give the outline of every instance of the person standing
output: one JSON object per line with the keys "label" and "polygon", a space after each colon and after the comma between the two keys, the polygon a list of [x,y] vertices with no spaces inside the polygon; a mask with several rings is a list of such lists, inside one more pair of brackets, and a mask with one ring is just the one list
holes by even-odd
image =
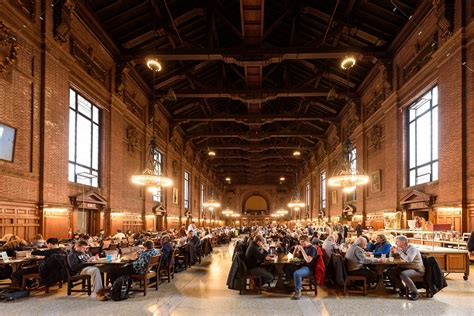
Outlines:
{"label": "person standing", "polygon": [[363,231],[362,226],[362,222],[358,222],[358,224],[356,226],[355,230],[357,234],[357,237],[360,237],[361,236]]}

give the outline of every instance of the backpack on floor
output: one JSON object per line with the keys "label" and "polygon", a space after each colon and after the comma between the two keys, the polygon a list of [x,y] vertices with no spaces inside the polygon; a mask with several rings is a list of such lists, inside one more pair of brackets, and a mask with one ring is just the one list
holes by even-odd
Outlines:
{"label": "backpack on floor", "polygon": [[127,299],[129,296],[129,291],[131,284],[130,278],[127,276],[121,276],[115,280],[110,291],[110,296],[113,301],[119,301]]}
{"label": "backpack on floor", "polygon": [[27,297],[30,295],[30,292],[25,290],[7,289],[0,291],[0,300],[9,301],[11,301]]}

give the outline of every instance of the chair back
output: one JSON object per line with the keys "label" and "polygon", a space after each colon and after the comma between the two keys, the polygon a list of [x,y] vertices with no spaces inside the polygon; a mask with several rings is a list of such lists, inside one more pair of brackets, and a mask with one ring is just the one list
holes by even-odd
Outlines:
{"label": "chair back", "polygon": [[64,256],[64,264],[68,280],[69,279],[70,279],[72,275],[71,269],[70,268],[68,256],[66,256],[68,255]]}
{"label": "chair back", "polygon": [[110,244],[108,250],[117,250],[118,246],[117,244]]}
{"label": "chair back", "polygon": [[147,268],[146,271],[151,271],[151,269],[155,267],[159,267],[161,262],[162,255],[161,254],[156,256],[151,256],[148,262]]}
{"label": "chair back", "polygon": [[89,247],[89,252],[93,255],[95,256],[96,255],[100,253],[101,247]]}

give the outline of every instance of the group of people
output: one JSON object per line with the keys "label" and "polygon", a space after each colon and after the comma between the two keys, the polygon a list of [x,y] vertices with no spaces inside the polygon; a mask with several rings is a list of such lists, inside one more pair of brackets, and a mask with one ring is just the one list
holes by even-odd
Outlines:
{"label": "group of people", "polygon": [[[20,268],[13,272],[10,265],[0,265],[0,279],[6,279],[10,278],[13,286],[21,287],[24,275],[39,272],[43,284],[49,286],[65,279],[66,275],[65,268],[69,269],[71,274],[91,275],[92,285],[92,296],[100,300],[106,299],[106,291],[102,276],[103,271],[100,265],[91,264],[104,254],[104,250],[108,250],[111,245],[117,245],[113,248],[132,246],[139,249],[132,262],[121,265],[108,266],[106,272],[112,285],[118,277],[145,273],[151,257],[161,254],[160,267],[164,268],[171,264],[174,268],[175,261],[172,255],[175,247],[190,246],[185,249],[191,249],[191,263],[198,261],[196,256],[202,240],[220,236],[231,233],[229,228],[197,228],[195,222],[191,222],[183,235],[180,229],[173,229],[159,233],[149,232],[134,233],[129,230],[125,233],[120,230],[108,237],[103,229],[93,236],[86,234],[74,234],[68,239],[61,240],[61,244],[57,238],[50,238],[44,241],[42,235],[37,235],[30,243],[14,235],[6,235],[2,238],[3,244],[2,250],[7,252],[8,256],[15,257],[18,251],[31,250],[31,254],[42,258],[37,265]],[[32,281],[28,280],[25,286],[30,287],[36,284]],[[65,261],[69,267],[63,267]],[[92,249],[98,250],[91,254]]]}
{"label": "group of people", "polygon": [[349,275],[358,275],[366,277],[369,285],[375,287],[379,278],[373,264],[386,262],[391,256],[399,258],[405,262],[386,270],[385,272],[393,286],[401,297],[405,296],[410,300],[417,300],[420,295],[412,278],[424,275],[425,268],[420,251],[414,246],[410,244],[406,236],[400,235],[396,237],[394,247],[390,244],[384,234],[378,234],[373,241],[356,230],[358,236],[352,244],[346,236],[342,242],[338,237],[339,233],[335,233],[330,229],[321,233],[309,225],[305,227],[298,227],[292,230],[284,226],[271,226],[266,227],[252,227],[251,240],[245,252],[245,263],[250,274],[255,278],[261,278],[263,284],[269,286],[274,277],[273,271],[265,263],[270,251],[267,239],[277,240],[276,247],[276,252],[292,253],[300,258],[299,264],[285,266],[285,278],[294,282],[295,293],[293,299],[301,298],[302,279],[314,273],[316,261],[318,254],[317,247],[320,247],[324,263],[327,267],[334,252],[344,252],[345,269]]}

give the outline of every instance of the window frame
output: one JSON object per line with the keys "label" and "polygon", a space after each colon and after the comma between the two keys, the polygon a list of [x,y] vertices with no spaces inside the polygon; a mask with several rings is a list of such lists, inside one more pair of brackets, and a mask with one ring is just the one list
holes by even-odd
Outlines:
{"label": "window frame", "polygon": [[190,174],[188,171],[184,171],[184,177],[183,196],[183,208],[187,210],[191,209],[190,208]]}
{"label": "window frame", "polygon": [[[407,107],[405,117],[406,115],[406,140],[407,144],[406,159],[406,173],[407,171],[406,184],[407,187],[413,187],[434,182],[439,180],[439,90],[437,84],[425,91],[425,92]],[[430,118],[429,128],[430,126],[430,160],[418,165],[418,146],[417,142],[418,130],[418,120],[424,116],[429,114]],[[415,113],[413,119],[410,118],[410,113],[417,110],[416,105],[429,93],[430,95],[429,106],[426,110],[419,114]],[[428,181],[418,183],[416,178],[420,177],[418,174],[418,170],[428,166],[430,167],[429,177]],[[438,121],[436,135],[438,147],[434,148],[433,134],[433,116],[434,110],[436,110]],[[412,153],[410,146],[412,139],[414,136],[414,165],[410,166]],[[436,91],[437,100],[435,106],[433,103],[434,89]],[[436,172],[433,172],[435,163],[438,169],[436,173],[437,178],[432,177]],[[415,173],[414,178],[414,183],[411,182],[411,174],[412,170]],[[411,135],[410,127],[414,124],[414,135]],[[433,159],[435,150],[437,158]],[[418,108],[424,105],[423,104],[418,106]]]}
{"label": "window frame", "polygon": [[327,175],[326,170],[324,170],[320,172],[320,206],[321,210],[325,210],[327,207]]}
{"label": "window frame", "polygon": [[[357,151],[356,146],[354,146],[349,154],[349,157],[347,157],[352,172],[355,173],[357,172]],[[345,193],[345,199],[347,203],[356,201],[357,199],[357,188],[351,192]]]}
{"label": "window frame", "polygon": [[306,197],[305,195],[306,203],[306,209],[308,213],[311,211],[311,183],[309,182],[305,184],[305,189]]}
{"label": "window frame", "polygon": [[[68,125],[69,129],[68,134],[68,182],[100,188],[101,184],[100,177],[101,179],[101,158],[102,154],[101,147],[102,112],[100,107],[98,106],[88,98],[75,89],[71,87],[69,89],[69,96],[68,100],[69,104],[68,108],[69,120]],[[77,134],[78,128],[78,115],[91,122],[90,151],[90,160],[91,158],[90,167],[77,162],[78,156],[77,151],[78,138]],[[89,118],[78,109],[78,98],[79,96],[91,104],[91,114]],[[70,140],[71,134],[71,112],[74,112],[74,160],[71,160],[70,154],[71,148],[71,144]],[[80,181],[78,179],[77,167],[88,169],[90,174],[96,176],[91,178],[85,177]],[[97,126],[97,169],[93,168],[94,162],[94,125]],[[69,173],[71,163],[74,167],[74,181],[69,180],[71,176]],[[74,92],[74,107],[72,107],[71,100],[71,93]],[[96,109],[98,117],[95,123],[94,109]]]}

